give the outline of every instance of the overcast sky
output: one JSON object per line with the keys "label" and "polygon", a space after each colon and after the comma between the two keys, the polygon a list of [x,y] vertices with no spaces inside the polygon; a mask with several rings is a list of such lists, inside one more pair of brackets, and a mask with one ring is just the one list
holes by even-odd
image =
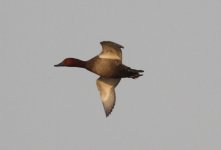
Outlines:
{"label": "overcast sky", "polygon": [[[131,1],[121,0],[86,0],[0,0],[0,65],[1,69],[0,82],[0,150],[7,150],[132,150],[221,150],[221,145],[221,66],[221,2],[217,0],[144,0]],[[144,76],[137,79],[123,79],[116,89],[117,99],[115,107],[110,117],[106,118],[96,85],[96,80],[98,76],[82,69],[76,68],[56,68],[52,65],[59,63],[66,57],[74,57],[86,60],[100,53],[101,47],[99,42],[105,40],[111,40],[124,46],[123,53],[123,63],[131,67],[144,70]]]}

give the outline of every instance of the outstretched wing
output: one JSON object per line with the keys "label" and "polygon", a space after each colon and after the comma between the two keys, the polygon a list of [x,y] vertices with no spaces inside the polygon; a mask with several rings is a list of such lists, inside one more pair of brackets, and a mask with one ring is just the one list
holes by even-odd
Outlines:
{"label": "outstretched wing", "polygon": [[111,113],[114,107],[116,98],[115,91],[115,87],[117,86],[121,79],[119,78],[113,79],[115,78],[107,78],[101,77],[99,78],[98,78],[96,82],[98,89],[99,90],[103,105],[105,111],[106,117]]}
{"label": "outstretched wing", "polygon": [[116,43],[109,41],[103,41],[99,43],[102,45],[102,51],[99,55],[100,58],[112,59],[116,59],[122,61],[122,53],[121,48],[125,48],[124,47]]}

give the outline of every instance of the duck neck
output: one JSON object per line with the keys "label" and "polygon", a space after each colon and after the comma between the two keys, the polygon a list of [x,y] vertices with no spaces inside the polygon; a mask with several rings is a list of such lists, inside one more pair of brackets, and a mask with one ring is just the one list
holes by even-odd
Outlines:
{"label": "duck neck", "polygon": [[74,57],[73,62],[73,63],[68,66],[70,67],[74,67],[85,68],[86,66],[86,61],[81,60],[79,59],[75,59]]}

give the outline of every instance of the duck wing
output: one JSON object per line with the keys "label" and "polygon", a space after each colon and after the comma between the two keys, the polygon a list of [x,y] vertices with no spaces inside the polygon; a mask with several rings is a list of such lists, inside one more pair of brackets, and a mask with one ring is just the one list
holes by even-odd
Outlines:
{"label": "duck wing", "polygon": [[100,43],[102,47],[102,51],[99,55],[100,58],[112,59],[116,59],[122,61],[122,53],[121,48],[125,48],[123,46],[113,42],[109,41],[104,41],[100,42]]}
{"label": "duck wing", "polygon": [[98,90],[99,90],[103,105],[105,111],[106,117],[111,113],[114,107],[116,98],[115,92],[115,88],[118,84],[120,82],[121,78],[109,78],[99,77],[96,82]]}

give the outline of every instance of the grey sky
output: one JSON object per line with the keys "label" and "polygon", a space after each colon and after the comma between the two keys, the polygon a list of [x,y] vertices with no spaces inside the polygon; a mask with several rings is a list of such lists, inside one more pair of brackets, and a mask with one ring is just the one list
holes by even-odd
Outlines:
{"label": "grey sky", "polygon": [[[65,0],[61,1],[55,0],[1,0],[0,5],[0,42],[0,64],[1,70],[0,87],[1,91],[0,98],[0,150],[83,150],[87,149],[96,150],[111,150],[115,149],[140,150],[220,150],[221,128],[220,116],[221,112],[221,73],[220,69],[221,59],[221,2],[214,0],[148,0],[139,0],[135,1],[117,0],[108,1],[98,0],[91,1],[73,0]],[[74,57],[86,60],[98,54],[101,49],[99,42],[103,40],[110,40],[123,44],[123,60],[125,64],[133,68],[145,70],[144,76],[136,80],[128,79],[123,79],[117,87],[117,101],[111,116],[106,119],[95,81],[99,77],[82,69],[70,68],[56,68],[52,66],[66,57]]]}

